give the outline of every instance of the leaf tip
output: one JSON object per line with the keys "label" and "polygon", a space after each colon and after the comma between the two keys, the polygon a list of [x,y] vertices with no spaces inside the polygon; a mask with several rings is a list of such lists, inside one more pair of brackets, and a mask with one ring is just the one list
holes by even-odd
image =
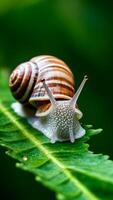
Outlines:
{"label": "leaf tip", "polygon": [[87,130],[87,132],[89,136],[96,135],[102,132],[104,130],[101,128],[97,129],[91,129]]}
{"label": "leaf tip", "polygon": [[96,134],[100,133],[104,130],[101,128],[97,129],[96,130]]}

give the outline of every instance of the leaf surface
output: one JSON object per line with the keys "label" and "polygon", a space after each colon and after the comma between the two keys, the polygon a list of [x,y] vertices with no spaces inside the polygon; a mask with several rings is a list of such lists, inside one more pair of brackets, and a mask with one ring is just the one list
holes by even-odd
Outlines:
{"label": "leaf surface", "polygon": [[[19,117],[13,112],[11,108],[11,104],[13,100],[9,91],[7,84],[3,84],[2,80],[0,91],[0,145],[4,146],[8,149],[7,154],[19,161],[16,166],[20,168],[28,171],[32,173],[36,176],[36,180],[40,182],[51,189],[57,193],[57,199],[62,200],[96,200],[100,199],[105,200],[109,200],[113,199],[113,161],[108,160],[108,156],[104,156],[100,154],[94,154],[88,150],[88,144],[85,143],[90,137],[99,133],[101,129],[94,130],[91,126],[85,126],[86,130],[86,135],[82,138],[78,140],[73,144],[69,142],[51,144],[48,138],[47,138],[40,132],[34,129],[28,124],[26,120]],[[6,101],[3,94],[7,94],[8,98]],[[6,72],[5,75],[6,78]]]}

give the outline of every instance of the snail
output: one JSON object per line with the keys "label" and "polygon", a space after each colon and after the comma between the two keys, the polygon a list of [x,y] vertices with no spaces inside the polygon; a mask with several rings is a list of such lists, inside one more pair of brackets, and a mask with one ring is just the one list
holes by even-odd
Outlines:
{"label": "snail", "polygon": [[85,76],[78,89],[75,94],[74,87],[74,78],[72,73],[69,67],[61,60],[53,56],[45,55],[41,55],[43,56],[38,56],[33,58],[29,61],[19,65],[15,69],[10,76],[9,81],[9,86],[11,90],[12,94],[17,101],[16,103],[12,103],[11,106],[16,113],[21,116],[27,118],[28,122],[31,126],[40,131],[54,143],[57,141],[65,141],[69,140],[73,143],[77,139],[82,137],[85,133],[85,129],[80,124],[79,120],[82,116],[82,112],[78,109],[77,102],[78,98],[84,86],[88,76]]}

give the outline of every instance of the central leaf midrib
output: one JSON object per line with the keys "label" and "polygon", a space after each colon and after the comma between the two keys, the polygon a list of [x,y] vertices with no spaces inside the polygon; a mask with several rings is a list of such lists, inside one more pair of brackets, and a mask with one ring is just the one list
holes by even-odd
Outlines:
{"label": "central leaf midrib", "polygon": [[22,125],[17,121],[16,121],[14,116],[7,110],[1,102],[0,103],[0,109],[3,114],[19,129],[22,133],[27,138],[31,141],[32,141],[33,144],[35,144],[35,146],[43,152],[48,158],[49,159],[60,168],[63,172],[74,185],[75,186],[79,188],[81,192],[82,191],[89,199],[90,200],[99,200],[98,197],[97,197],[91,192],[75,177],[73,177],[73,176],[68,169],[66,169],[65,165],[62,164],[57,158],[52,156],[51,152],[40,143],[35,136],[34,136]]}

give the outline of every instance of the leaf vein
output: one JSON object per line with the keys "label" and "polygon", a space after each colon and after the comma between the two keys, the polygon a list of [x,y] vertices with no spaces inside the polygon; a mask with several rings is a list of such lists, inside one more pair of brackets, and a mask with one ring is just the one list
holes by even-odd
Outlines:
{"label": "leaf vein", "polygon": [[1,101],[0,104],[0,109],[3,114],[4,115],[21,131],[23,135],[31,141],[32,141],[33,145],[34,143],[36,147],[45,154],[48,158],[49,159],[63,171],[63,172],[73,184],[74,186],[78,186],[78,187],[80,190],[81,191],[87,196],[89,200],[99,200],[99,198],[95,196],[92,192],[88,190],[88,188],[83,185],[77,178],[73,176],[70,172],[65,166],[65,165],[60,162],[57,158],[53,156],[49,150],[42,145],[38,139],[36,139],[36,137],[31,134],[28,130],[26,130],[25,126],[20,124],[16,119],[15,121],[15,117],[6,109],[2,103]]}

